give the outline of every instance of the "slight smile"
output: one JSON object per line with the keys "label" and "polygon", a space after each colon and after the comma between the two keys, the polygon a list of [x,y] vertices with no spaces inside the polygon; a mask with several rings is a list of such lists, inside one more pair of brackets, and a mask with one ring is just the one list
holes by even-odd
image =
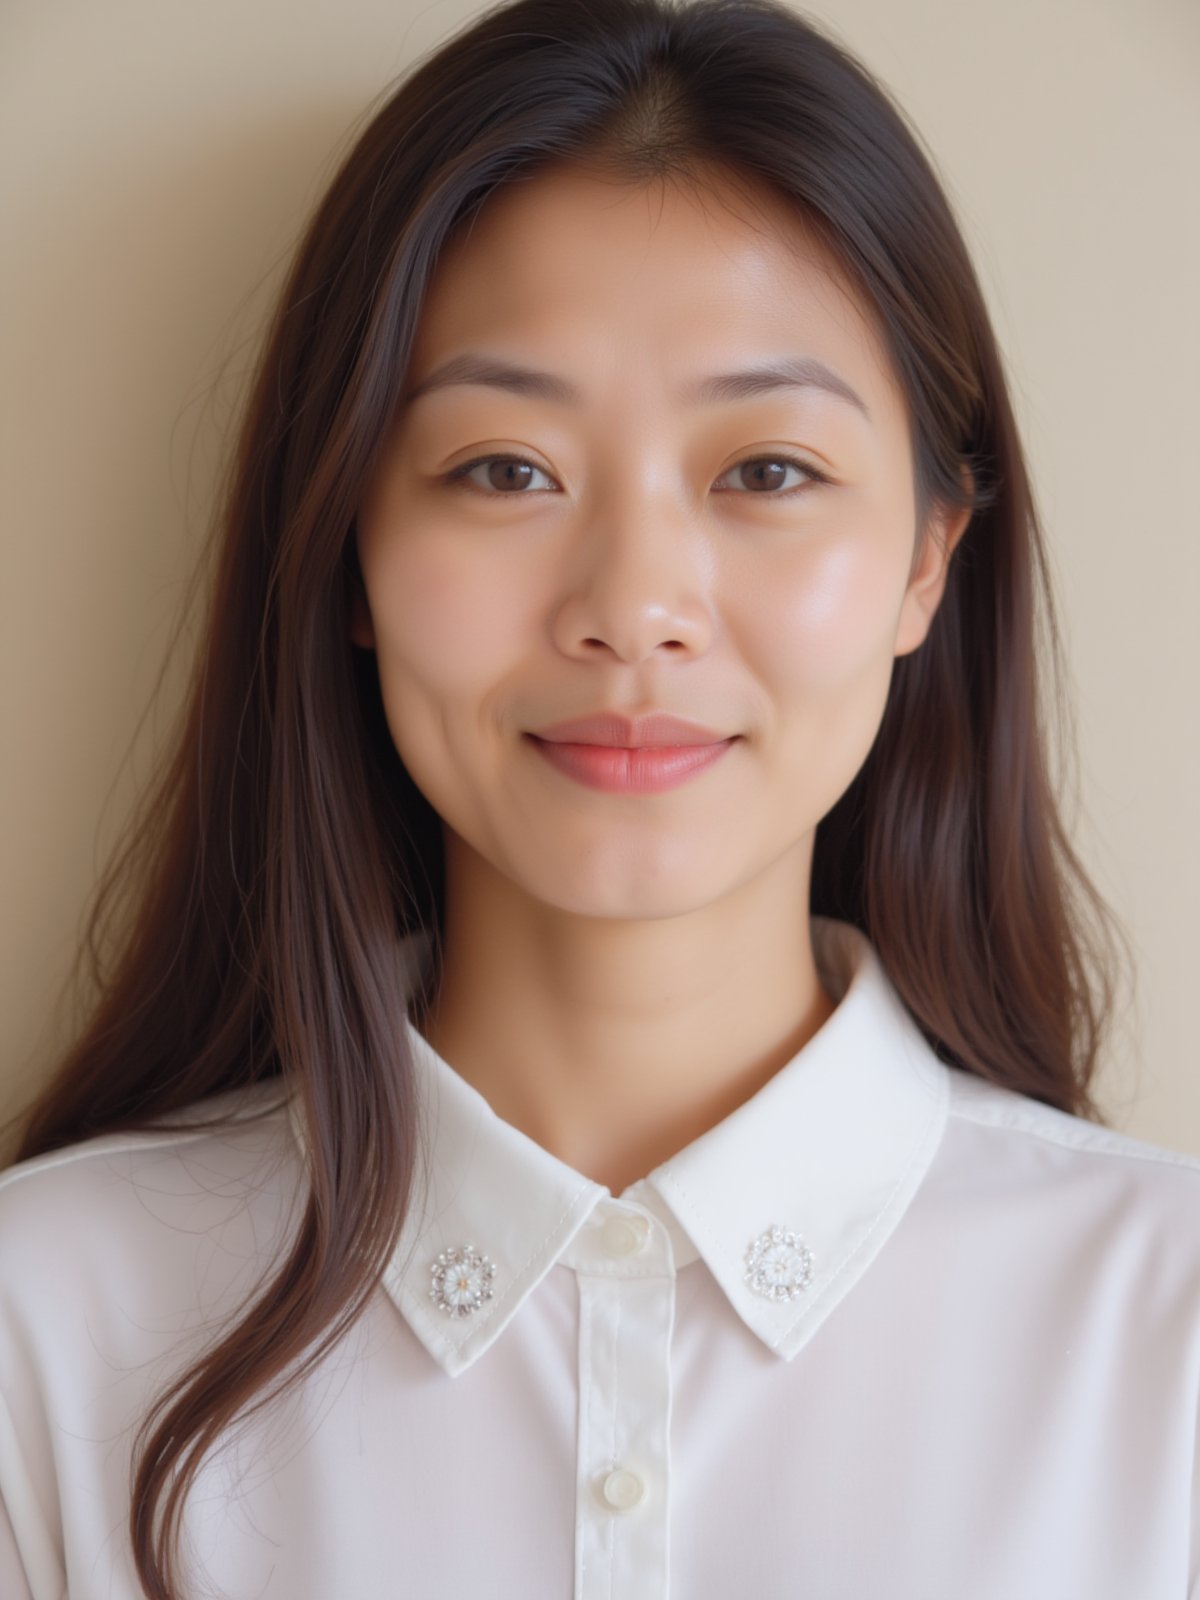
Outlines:
{"label": "slight smile", "polygon": [[524,735],[551,765],[573,779],[589,787],[611,793],[656,794],[677,787],[701,771],[713,765],[724,755],[740,736],[698,745],[641,746],[627,747],[614,745],[544,740],[531,732]]}

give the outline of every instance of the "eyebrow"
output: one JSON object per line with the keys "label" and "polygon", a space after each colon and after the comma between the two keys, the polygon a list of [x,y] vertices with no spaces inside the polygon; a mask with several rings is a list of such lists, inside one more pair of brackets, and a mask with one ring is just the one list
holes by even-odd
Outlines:
{"label": "eyebrow", "polygon": [[[748,398],[786,388],[813,388],[825,391],[858,408],[869,421],[870,411],[861,396],[838,374],[816,357],[796,356],[724,373],[710,374],[683,386],[677,397],[685,403],[700,404]],[[582,397],[578,388],[567,379],[548,372],[473,353],[463,353],[448,360],[410,390],[405,399],[406,405],[434,390],[451,385],[483,385],[525,396],[578,406]]]}

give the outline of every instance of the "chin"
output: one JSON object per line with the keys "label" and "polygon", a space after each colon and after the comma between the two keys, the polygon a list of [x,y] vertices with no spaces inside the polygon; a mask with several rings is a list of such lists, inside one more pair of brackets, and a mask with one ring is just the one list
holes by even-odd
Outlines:
{"label": "chin", "polygon": [[711,861],[711,854],[691,849],[687,863],[676,872],[661,864],[656,870],[627,853],[622,861],[614,864],[607,852],[604,860],[592,859],[585,870],[565,866],[557,871],[551,858],[543,857],[536,873],[530,873],[521,886],[526,896],[565,914],[619,921],[663,920],[693,913],[710,906],[738,887],[737,876],[720,877],[711,871],[697,873],[697,862]]}

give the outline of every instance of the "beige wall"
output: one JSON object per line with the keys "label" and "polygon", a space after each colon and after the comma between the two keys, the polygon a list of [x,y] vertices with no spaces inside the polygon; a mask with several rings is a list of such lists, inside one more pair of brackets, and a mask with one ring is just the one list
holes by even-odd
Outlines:
{"label": "beige wall", "polygon": [[[0,164],[5,242],[0,257],[4,575],[0,621],[3,1044],[0,1099],[46,1072],[65,1027],[56,1000],[96,866],[146,768],[151,729],[121,766],[158,668],[185,576],[204,530],[215,462],[250,358],[253,338],[294,236],[353,120],[396,73],[475,9],[456,0],[206,0],[6,0],[0,15]],[[1105,1066],[1100,1098],[1119,1127],[1166,1145],[1200,1154],[1200,1083],[1192,1025],[1197,869],[1200,519],[1197,515],[1200,227],[1194,196],[1200,151],[1200,8],[1184,0],[827,0],[815,7],[891,86],[931,146],[975,251],[1010,368],[1058,577],[1082,751],[1077,839],[1088,865],[1127,923],[1139,962],[1139,993]]]}

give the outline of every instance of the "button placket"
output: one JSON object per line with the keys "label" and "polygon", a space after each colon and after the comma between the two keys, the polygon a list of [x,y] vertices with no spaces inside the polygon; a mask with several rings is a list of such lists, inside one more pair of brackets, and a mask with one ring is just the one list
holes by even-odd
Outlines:
{"label": "button placket", "polygon": [[578,1436],[575,1600],[609,1600],[617,1592],[626,1600],[659,1600],[668,1590],[669,1427],[671,1402],[670,1347],[675,1305],[675,1275],[669,1234],[643,1214],[617,1205],[598,1215],[592,1228],[584,1230],[569,1261],[577,1273],[580,1305],[579,1342],[580,1403]]}

